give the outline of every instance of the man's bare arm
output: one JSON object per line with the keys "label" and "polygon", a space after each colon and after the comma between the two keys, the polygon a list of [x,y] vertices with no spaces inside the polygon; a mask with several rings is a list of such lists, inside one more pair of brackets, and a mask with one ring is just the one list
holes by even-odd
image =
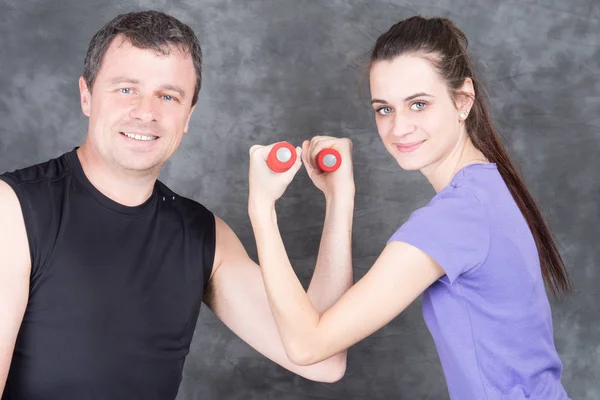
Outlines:
{"label": "man's bare arm", "polygon": [[23,216],[19,202],[15,193],[7,183],[0,179],[0,322],[0,393],[4,391],[16,340],[28,301],[29,281],[31,266],[29,247]]}
{"label": "man's bare arm", "polygon": [[289,360],[281,342],[265,292],[260,267],[250,259],[236,235],[220,218],[216,218],[217,246],[215,257],[215,264],[208,290],[204,300],[214,313],[238,336],[261,354],[285,368],[299,375],[311,380],[326,382],[335,382],[344,375],[346,366],[346,350],[312,366],[298,366]]}

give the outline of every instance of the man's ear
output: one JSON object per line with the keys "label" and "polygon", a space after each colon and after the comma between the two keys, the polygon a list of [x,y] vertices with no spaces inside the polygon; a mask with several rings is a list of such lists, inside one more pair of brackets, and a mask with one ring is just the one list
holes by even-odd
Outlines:
{"label": "man's ear", "polygon": [[84,115],[88,117],[90,116],[91,104],[91,93],[87,86],[88,85],[82,75],[79,79],[80,101],[82,110]]}
{"label": "man's ear", "polygon": [[195,105],[193,106],[192,106],[187,120],[183,131],[184,135],[188,133],[189,125],[190,120],[194,110],[195,110],[196,105]]}

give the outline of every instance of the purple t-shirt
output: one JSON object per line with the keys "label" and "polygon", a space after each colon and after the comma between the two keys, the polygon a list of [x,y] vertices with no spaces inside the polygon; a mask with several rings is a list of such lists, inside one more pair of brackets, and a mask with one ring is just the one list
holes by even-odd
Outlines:
{"label": "purple t-shirt", "polygon": [[441,265],[446,274],[427,289],[423,296],[423,316],[434,340],[444,372],[450,396],[454,400],[492,400],[500,399],[561,400],[569,399],[561,383],[562,365],[554,345],[551,310],[543,283],[537,249],[531,231],[494,163],[469,165],[458,171],[451,183],[437,194],[428,205],[415,211],[410,217],[392,236],[389,241],[402,241],[421,249]]}

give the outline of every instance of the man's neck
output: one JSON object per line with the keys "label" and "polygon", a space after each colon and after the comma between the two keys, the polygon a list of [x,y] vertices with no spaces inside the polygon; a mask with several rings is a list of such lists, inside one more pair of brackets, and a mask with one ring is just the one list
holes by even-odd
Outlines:
{"label": "man's neck", "polygon": [[154,172],[140,173],[124,171],[110,165],[105,161],[93,150],[88,148],[89,144],[85,143],[77,150],[77,155],[81,164],[84,173],[93,186],[110,199],[120,204],[131,207],[137,206],[142,204],[151,196],[156,181],[158,177],[158,171]]}

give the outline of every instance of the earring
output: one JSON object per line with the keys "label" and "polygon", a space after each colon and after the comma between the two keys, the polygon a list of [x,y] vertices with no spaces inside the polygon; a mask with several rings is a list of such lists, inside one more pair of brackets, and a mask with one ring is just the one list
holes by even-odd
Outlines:
{"label": "earring", "polygon": [[467,113],[461,113],[460,116],[460,118],[464,120],[465,119],[467,118]]}

